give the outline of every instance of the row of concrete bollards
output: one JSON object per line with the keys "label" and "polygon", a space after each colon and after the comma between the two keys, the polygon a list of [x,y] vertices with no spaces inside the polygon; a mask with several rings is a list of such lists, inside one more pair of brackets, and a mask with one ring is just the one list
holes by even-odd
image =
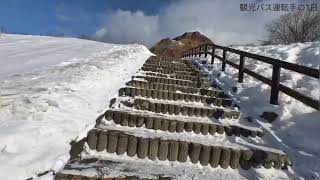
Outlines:
{"label": "row of concrete bollards", "polygon": [[261,137],[264,135],[262,131],[258,130],[257,131],[248,129],[241,127],[224,125],[209,123],[189,122],[169,119],[162,117],[155,117],[147,116],[136,114],[132,114],[128,112],[107,110],[105,113],[105,119],[109,121],[113,120],[115,124],[119,124],[123,126],[136,127],[142,127],[143,125],[148,129],[160,130],[164,131],[175,132],[180,133],[184,131],[187,132],[193,132],[197,134],[201,134],[205,135],[209,134],[213,135],[217,133],[221,134],[226,133],[226,135],[231,136],[233,135],[238,136],[243,135],[241,136],[247,137],[249,136],[254,137],[258,136]]}
{"label": "row of concrete bollards", "polygon": [[231,99],[221,98],[216,98],[205,96],[193,94],[189,94],[179,93],[173,91],[169,91],[152,89],[148,89],[131,87],[127,87],[119,89],[119,96],[125,96],[134,97],[138,96],[156,99],[163,100],[179,101],[192,102],[200,102],[209,105],[211,104],[217,106],[229,107],[233,104]]}
{"label": "row of concrete bollards", "polygon": [[191,106],[187,106],[178,104],[174,104],[162,102],[152,102],[148,100],[144,99],[135,99],[133,103],[133,107],[139,110],[151,111],[152,112],[166,114],[171,114],[187,116],[192,117],[206,117],[219,119],[220,118],[227,118],[231,119],[231,118],[235,119],[239,118],[240,114],[240,112],[238,111],[219,108],[196,107]]}
{"label": "row of concrete bollards", "polygon": [[215,97],[224,98],[228,98],[228,96],[220,90],[214,89],[205,89],[190,87],[180,86],[172,84],[156,83],[152,83],[144,81],[130,80],[132,81],[127,82],[126,85],[129,86],[145,89],[152,89],[166,91],[175,92],[179,91],[183,93],[192,94],[199,94],[203,96]]}
{"label": "row of concrete bollards", "polygon": [[109,153],[115,153],[119,155],[125,154],[131,157],[136,156],[141,159],[147,158],[151,160],[157,160],[165,161],[165,160],[182,162],[183,163],[189,161],[195,164],[199,163],[204,166],[211,165],[211,167],[218,167],[218,165],[223,168],[228,168],[229,166],[234,169],[241,167],[245,169],[252,167],[258,167],[262,165],[266,168],[270,168],[273,167],[278,169],[290,164],[286,155],[279,154],[260,150],[240,149],[225,147],[204,145],[199,143],[176,140],[172,140],[157,138],[150,138],[140,137],[128,134],[122,131],[117,131],[113,130],[105,131],[94,129],[88,133],[87,142],[90,149],[100,152],[105,150]]}
{"label": "row of concrete bollards", "polygon": [[174,79],[164,78],[158,77],[146,76],[142,76],[138,78],[142,78],[151,83],[158,83],[169,84],[173,84],[181,86],[188,86],[196,88],[200,86],[199,85],[198,82],[190,81],[186,80]]}

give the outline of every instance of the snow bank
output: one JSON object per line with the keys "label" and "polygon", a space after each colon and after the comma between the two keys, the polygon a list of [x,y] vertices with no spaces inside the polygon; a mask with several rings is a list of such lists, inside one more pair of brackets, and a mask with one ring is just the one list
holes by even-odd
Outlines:
{"label": "snow bank", "polygon": [[[319,141],[320,135],[319,131],[320,125],[320,112],[280,92],[279,97],[279,106],[269,104],[270,90],[269,86],[247,75],[244,76],[244,83],[241,84],[237,83],[238,75],[238,70],[228,65],[225,72],[220,72],[221,66],[221,62],[216,59],[213,68],[214,71],[208,70],[208,66],[203,66],[204,70],[212,74],[212,76],[223,88],[227,92],[237,101],[241,108],[242,112],[253,117],[265,130],[271,132],[266,135],[264,140],[272,147],[282,149],[288,152],[293,161],[294,165],[291,172],[288,172],[289,176],[294,179],[300,177],[307,179],[316,179],[320,178],[320,145]],[[320,64],[320,42],[299,43],[288,45],[276,45],[251,47],[247,46],[241,46],[231,47],[241,50],[274,58],[318,69]],[[320,84],[319,79],[312,78],[298,73],[281,69],[281,83],[315,99],[319,99],[320,95]],[[271,78],[272,68],[270,65],[250,59],[246,59],[245,67],[266,77]],[[265,122],[260,117],[264,111],[270,111],[275,112],[279,115],[276,121],[271,124]],[[228,52],[227,59],[238,64],[239,64],[239,56]],[[233,92],[233,87],[237,87],[237,91]],[[222,51],[217,53],[222,55]],[[208,57],[208,60],[212,57]]]}
{"label": "snow bank", "polygon": [[88,130],[94,126],[96,118],[105,110],[109,103],[110,99],[117,95],[117,90],[123,86],[142,65],[151,54],[146,47],[139,45],[115,45],[71,38],[61,38],[37,36],[11,35],[4,34],[0,38],[0,140],[0,179],[25,179],[49,170],[60,170],[69,158],[70,141],[83,138]]}

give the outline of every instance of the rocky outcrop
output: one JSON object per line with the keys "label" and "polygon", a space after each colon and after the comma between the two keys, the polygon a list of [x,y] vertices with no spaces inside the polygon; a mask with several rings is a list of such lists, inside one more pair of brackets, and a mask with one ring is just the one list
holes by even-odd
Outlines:
{"label": "rocky outcrop", "polygon": [[193,47],[208,43],[213,43],[210,39],[200,33],[201,32],[195,31],[197,32],[187,32],[173,39],[167,38],[163,39],[154,45],[150,50],[153,53],[160,56],[172,58],[181,58],[181,56],[182,52]]}

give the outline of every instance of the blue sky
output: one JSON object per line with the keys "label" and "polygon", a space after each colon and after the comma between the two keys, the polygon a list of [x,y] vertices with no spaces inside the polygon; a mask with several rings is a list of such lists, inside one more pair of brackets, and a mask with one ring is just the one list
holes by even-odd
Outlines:
{"label": "blue sky", "polygon": [[210,38],[215,43],[223,45],[257,43],[261,40],[266,39],[267,33],[264,26],[271,21],[279,17],[284,12],[265,12],[261,11],[249,12],[240,12],[240,3],[289,3],[296,3],[294,4],[304,3],[317,2],[320,10],[320,0],[63,0],[0,0],[0,25],[6,28],[8,32],[15,33],[42,34],[41,35],[50,33],[59,34],[64,34],[68,36],[78,36],[82,34],[90,35],[98,40],[110,43],[140,43],[150,47],[159,40],[166,37],[173,38],[185,32],[198,31]]}
{"label": "blue sky", "polygon": [[90,34],[94,33],[101,22],[104,14],[118,9],[130,11],[135,11],[139,10],[143,11],[146,15],[150,15],[158,13],[160,8],[165,6],[170,2],[167,0],[162,0],[160,1],[154,0],[81,0],[1,0],[0,11],[0,25],[6,28],[9,32],[37,34],[56,33],[62,33],[74,36],[84,33],[85,34]]}

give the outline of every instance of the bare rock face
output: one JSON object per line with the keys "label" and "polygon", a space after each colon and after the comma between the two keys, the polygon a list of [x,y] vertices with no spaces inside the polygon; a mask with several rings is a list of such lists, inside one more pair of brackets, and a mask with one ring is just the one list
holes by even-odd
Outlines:
{"label": "bare rock face", "polygon": [[182,35],[177,37],[173,39],[167,38],[163,39],[154,45],[150,50],[153,53],[160,56],[172,58],[181,58],[182,52],[193,47],[200,46],[198,45],[209,43],[213,43],[210,39],[200,33],[201,32],[195,31],[197,32],[187,32]]}

